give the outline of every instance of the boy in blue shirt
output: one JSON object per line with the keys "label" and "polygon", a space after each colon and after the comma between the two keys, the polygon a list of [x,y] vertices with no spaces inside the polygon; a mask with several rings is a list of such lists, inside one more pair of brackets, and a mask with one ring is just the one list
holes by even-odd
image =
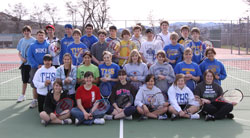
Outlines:
{"label": "boy in blue shirt", "polygon": [[168,57],[169,62],[172,66],[174,68],[176,64],[182,61],[183,51],[184,53],[184,48],[181,44],[177,43],[177,41],[179,36],[176,32],[172,32],[170,36],[171,44],[165,46],[163,50],[165,51],[166,55],[167,59]]}
{"label": "boy in blue shirt", "polygon": [[43,64],[43,59],[44,55],[48,53],[48,48],[49,44],[45,39],[45,32],[43,30],[39,30],[36,35],[37,40],[31,45],[30,46],[28,50],[28,61],[31,67],[30,76],[30,77],[29,81],[31,82],[31,86],[33,89],[33,99],[30,105],[30,108],[35,108],[37,105],[37,94],[36,87],[35,87],[33,82],[33,78],[36,72]]}
{"label": "boy in blue shirt", "polygon": [[189,47],[192,49],[193,53],[192,61],[198,64],[198,66],[203,59],[204,57],[204,55],[206,48],[205,43],[204,45],[200,39],[199,41],[200,33],[200,29],[196,27],[194,27],[193,29],[192,27],[191,33],[193,40],[188,44],[188,48]]}
{"label": "boy in blue shirt", "polygon": [[81,64],[83,60],[83,57],[82,57],[85,52],[88,51],[88,50],[87,46],[80,41],[81,33],[82,32],[78,29],[74,29],[73,34],[74,42],[67,47],[67,53],[70,53],[72,57],[72,64],[76,66],[77,66]]}
{"label": "boy in blue shirt", "polygon": [[17,103],[21,102],[25,100],[26,100],[25,95],[26,90],[27,86],[27,83],[29,83],[29,77],[30,77],[29,73],[31,69],[31,68],[27,61],[27,55],[28,49],[31,44],[35,42],[35,38],[31,36],[31,32],[32,30],[30,26],[24,26],[22,30],[24,37],[21,39],[20,40],[17,46],[18,54],[19,57],[21,61],[22,65],[20,66],[22,79],[23,84],[22,85],[22,95],[20,95],[17,101]]}
{"label": "boy in blue shirt", "polygon": [[98,41],[97,37],[93,35],[93,25],[91,24],[87,24],[85,27],[86,35],[82,36],[80,40],[81,40],[81,42],[85,44],[88,48],[90,51],[91,49],[91,48],[94,43],[98,42]]}
{"label": "boy in blue shirt", "polygon": [[74,40],[72,36],[73,30],[73,26],[71,24],[67,24],[63,27],[65,28],[65,33],[66,33],[64,37],[61,41],[61,45],[60,60],[60,64],[63,64],[63,56],[66,52],[67,54],[67,47],[74,42]]}

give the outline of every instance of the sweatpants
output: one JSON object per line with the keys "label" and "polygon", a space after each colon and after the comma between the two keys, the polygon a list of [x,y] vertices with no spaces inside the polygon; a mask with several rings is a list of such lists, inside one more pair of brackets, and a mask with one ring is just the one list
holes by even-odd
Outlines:
{"label": "sweatpants", "polygon": [[216,120],[217,119],[221,119],[225,118],[226,115],[230,113],[233,109],[233,105],[229,103],[221,102],[211,102],[211,104],[204,104],[203,111],[204,112],[208,113],[209,114],[214,116]]}

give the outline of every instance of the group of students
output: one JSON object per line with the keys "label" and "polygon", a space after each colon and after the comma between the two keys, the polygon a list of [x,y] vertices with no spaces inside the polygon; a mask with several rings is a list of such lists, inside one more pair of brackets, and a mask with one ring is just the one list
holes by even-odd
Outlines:
{"label": "group of students", "polygon": [[[212,48],[208,48],[199,40],[200,30],[194,26],[191,31],[192,41],[189,37],[189,26],[181,26],[181,32],[182,36],[180,39],[177,33],[172,33],[168,32],[169,23],[163,20],[160,24],[162,31],[159,35],[164,42],[164,46],[156,40],[154,32],[150,28],[146,30],[146,41],[141,34],[141,27],[137,25],[133,29],[134,34],[132,38],[129,30],[125,29],[122,31],[120,44],[109,49],[109,42],[116,39],[117,28],[112,25],[109,29],[110,36],[108,38],[105,30],[98,30],[98,38],[93,35],[93,27],[90,23],[85,26],[86,35],[82,36],[80,29],[73,29],[72,25],[68,24],[65,25],[65,37],[60,41],[61,45],[61,51],[59,55],[55,57],[51,56],[48,51],[48,47],[52,42],[59,41],[54,35],[55,31],[55,27],[51,25],[46,26],[47,38],[45,38],[45,32],[41,30],[37,32],[36,39],[31,36],[31,26],[24,26],[23,31],[24,37],[19,42],[17,48],[19,52],[18,54],[22,62],[21,70],[23,85],[22,95],[18,98],[18,102],[25,101],[25,91],[29,82],[30,82],[33,89],[33,99],[29,108],[34,108],[38,105],[38,110],[43,124],[53,123],[68,124],[72,124],[72,119],[75,124],[104,124],[105,120],[118,119],[122,118],[129,119],[133,118],[133,114],[137,112],[144,119],[148,118],[168,119],[168,112],[172,119],[180,117],[195,119],[200,119],[200,114],[194,114],[199,108],[192,105],[187,113],[184,109],[185,105],[196,96],[200,97],[203,105],[204,103],[203,113],[205,113],[205,120],[210,120],[226,118],[233,118],[232,112],[234,103],[219,103],[214,100],[222,94],[221,81],[227,77],[223,63],[215,59],[216,51]],[[94,102],[103,97],[108,97],[111,104],[110,109],[103,118],[94,118],[90,112]],[[64,97],[68,97],[74,100],[76,105],[69,113],[62,116],[56,116],[54,112],[57,102]],[[121,93],[127,93],[133,95],[135,103],[123,109],[116,104],[116,98]],[[152,95],[158,92],[162,92],[165,97],[162,97],[159,108],[152,110],[148,108],[147,93]],[[103,83],[108,83],[113,91],[109,93],[101,93],[100,89]],[[75,56],[81,49],[86,49],[83,54],[80,60]],[[131,39],[136,39],[141,42],[140,49]],[[186,44],[187,40],[191,40]]]}

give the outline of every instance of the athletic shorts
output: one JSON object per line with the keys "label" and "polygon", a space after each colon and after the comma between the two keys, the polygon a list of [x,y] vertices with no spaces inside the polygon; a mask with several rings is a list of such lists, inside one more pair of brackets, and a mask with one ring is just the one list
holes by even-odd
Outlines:
{"label": "athletic shorts", "polygon": [[29,72],[30,76],[29,81],[31,85],[32,88],[37,88],[34,86],[33,79],[35,74],[38,69],[36,68],[31,68],[30,73]]}
{"label": "athletic shorts", "polygon": [[21,71],[22,81],[24,83],[31,83],[29,82],[30,74],[29,73],[31,69],[30,65],[22,65],[21,69],[20,67]]}

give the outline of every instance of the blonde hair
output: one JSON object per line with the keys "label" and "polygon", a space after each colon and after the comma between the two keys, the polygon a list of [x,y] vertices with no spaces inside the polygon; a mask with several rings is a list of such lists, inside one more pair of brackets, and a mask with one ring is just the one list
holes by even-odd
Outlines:
{"label": "blonde hair", "polygon": [[72,60],[72,56],[68,53],[65,53],[63,56],[63,60],[65,57],[69,57],[70,59],[70,64],[68,72],[66,76],[67,77],[68,77],[71,71]]}
{"label": "blonde hair", "polygon": [[184,50],[184,54],[189,53],[193,53],[192,49],[189,47]]}
{"label": "blonde hair", "polygon": [[108,51],[104,51],[102,55],[103,58],[105,55],[110,55],[112,58],[112,53]]}
{"label": "blonde hair", "polygon": [[170,39],[176,38],[177,40],[179,37],[179,36],[176,32],[172,32],[170,35]]}
{"label": "blonde hair", "polygon": [[183,74],[178,74],[177,73],[176,78],[174,82],[174,85],[177,86],[177,81],[183,78],[185,81],[184,77],[186,76]]}
{"label": "blonde hair", "polygon": [[159,55],[163,57],[165,59],[164,62],[167,62],[166,54],[164,50],[159,50],[156,55],[158,58]]}
{"label": "blonde hair", "polygon": [[133,49],[130,53],[128,60],[128,63],[132,63],[133,61],[132,62],[132,57],[137,54],[138,56],[138,61],[137,61],[139,65],[142,61],[141,55],[140,55],[138,50],[137,49]]}
{"label": "blonde hair", "polygon": [[74,29],[72,34],[74,35],[75,34],[79,34],[81,37],[82,34],[80,30],[76,28],[77,29]]}

